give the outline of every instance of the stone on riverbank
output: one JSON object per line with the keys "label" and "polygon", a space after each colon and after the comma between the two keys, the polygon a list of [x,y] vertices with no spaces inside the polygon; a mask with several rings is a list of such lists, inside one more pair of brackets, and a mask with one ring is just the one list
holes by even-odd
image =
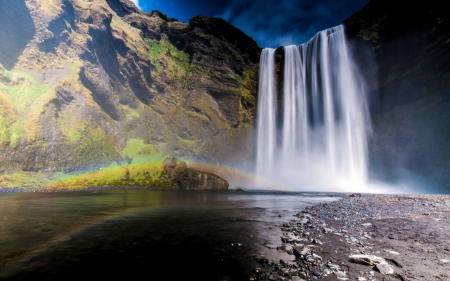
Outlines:
{"label": "stone on riverbank", "polygon": [[379,263],[381,264],[377,264],[376,267],[380,273],[386,275],[393,274],[394,272],[394,270],[392,266],[386,263]]}
{"label": "stone on riverbank", "polygon": [[372,255],[352,255],[350,256],[349,257],[350,261],[356,263],[369,266],[372,266],[380,264],[387,264],[387,261],[383,258]]}
{"label": "stone on riverbank", "polygon": [[201,171],[195,169],[189,168],[186,163],[175,158],[167,158],[163,164],[163,171],[161,174],[160,178],[165,181],[172,181],[178,183],[180,190],[228,190],[229,184],[226,180],[222,178],[215,174],[209,172]]}

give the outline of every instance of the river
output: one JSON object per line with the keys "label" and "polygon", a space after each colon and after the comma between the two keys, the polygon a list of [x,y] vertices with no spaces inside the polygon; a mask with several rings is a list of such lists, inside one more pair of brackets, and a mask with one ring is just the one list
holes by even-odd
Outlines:
{"label": "river", "polygon": [[258,267],[255,257],[274,259],[294,260],[294,257],[272,248],[281,245],[281,224],[290,220],[299,212],[307,206],[336,200],[333,194],[272,192],[260,191],[234,192],[189,192],[171,191],[118,190],[114,191],[42,193],[0,193],[0,280],[32,280],[43,278],[48,280],[110,278],[165,280],[184,280],[193,278],[197,280],[248,280],[254,268]]}

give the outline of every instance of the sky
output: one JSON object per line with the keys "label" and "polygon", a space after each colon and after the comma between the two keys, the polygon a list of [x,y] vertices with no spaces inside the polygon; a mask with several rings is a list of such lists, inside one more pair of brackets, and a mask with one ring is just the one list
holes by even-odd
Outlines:
{"label": "sky", "polygon": [[369,2],[369,0],[253,0],[223,0],[219,1],[203,0],[131,0],[142,10],[148,12],[154,10],[158,10],[170,17],[186,23],[197,14],[208,16],[220,17],[242,30],[256,41],[260,47],[275,47],[287,45],[297,45],[306,42],[321,30],[338,25]]}

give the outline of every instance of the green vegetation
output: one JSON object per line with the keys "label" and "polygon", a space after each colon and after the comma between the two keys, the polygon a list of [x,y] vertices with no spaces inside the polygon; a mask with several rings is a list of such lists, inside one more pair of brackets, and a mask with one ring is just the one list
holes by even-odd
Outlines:
{"label": "green vegetation", "polygon": [[74,189],[92,186],[138,186],[161,187],[173,187],[174,183],[164,182],[159,179],[163,168],[162,163],[169,155],[159,152],[153,145],[147,144],[142,139],[132,139],[127,142],[126,146],[120,153],[123,159],[112,163],[106,167],[95,169],[97,170],[79,174],[72,174],[56,173],[53,175],[52,182],[47,185],[47,187],[56,188],[69,188]]}
{"label": "green vegetation", "polygon": [[176,71],[176,67],[182,69],[185,75],[190,71],[190,58],[189,54],[180,51],[173,45],[170,42],[167,38],[163,37],[160,41],[147,38],[144,38],[144,42],[145,42],[148,48],[148,52],[150,60],[155,67],[158,71],[162,69],[161,64],[167,63],[169,68]]}
{"label": "green vegetation", "polygon": [[184,139],[184,138],[177,136],[179,141],[185,146],[189,148],[192,152],[197,153],[198,153],[200,149],[199,148],[197,144],[197,141]]}
{"label": "green vegetation", "polygon": [[125,114],[126,119],[129,121],[140,116],[138,112],[132,108],[127,105],[119,104],[120,106],[123,110]]}
{"label": "green vegetation", "polygon": [[[0,123],[0,132],[2,143],[10,143],[13,147],[17,147],[21,138],[26,137],[33,138],[37,129],[35,125],[37,117],[41,114],[48,99],[47,95],[52,95],[51,91],[49,91],[50,87],[46,84],[42,85],[29,75],[24,73],[3,70],[4,80],[9,82],[5,83],[0,82],[0,102],[4,110],[0,110],[0,116],[2,116]],[[5,118],[5,111],[7,111],[9,116],[9,123]],[[16,113],[20,118],[15,118]]]}
{"label": "green vegetation", "polygon": [[3,187],[15,188],[28,187],[43,187],[51,181],[45,175],[41,173],[23,172],[15,172],[17,173],[6,175],[0,175],[0,186]]}

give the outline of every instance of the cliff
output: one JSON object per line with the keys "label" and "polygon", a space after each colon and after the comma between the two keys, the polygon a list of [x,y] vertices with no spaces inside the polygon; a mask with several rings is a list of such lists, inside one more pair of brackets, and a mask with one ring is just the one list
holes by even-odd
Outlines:
{"label": "cliff", "polygon": [[[241,31],[221,19],[196,16],[187,23],[178,22],[157,11],[146,13],[139,10],[129,0],[4,0],[0,7],[0,173],[11,174],[25,172],[40,173],[50,177],[55,173],[61,174],[100,171],[109,167],[128,169],[131,164],[162,161],[169,155],[206,161],[225,163],[238,160],[236,154],[246,159],[251,151],[256,99],[257,70],[260,50],[256,43]],[[147,181],[156,180],[155,175]]]}
{"label": "cliff", "polygon": [[372,0],[361,10],[357,12],[344,22],[348,36],[352,43],[361,72],[366,76],[368,83],[370,104],[373,126],[373,133],[369,147],[372,174],[374,178],[396,182],[400,180],[418,181],[422,179],[439,187],[438,191],[448,191],[450,187],[450,148],[448,144],[450,137],[450,20],[445,1],[400,1]]}

